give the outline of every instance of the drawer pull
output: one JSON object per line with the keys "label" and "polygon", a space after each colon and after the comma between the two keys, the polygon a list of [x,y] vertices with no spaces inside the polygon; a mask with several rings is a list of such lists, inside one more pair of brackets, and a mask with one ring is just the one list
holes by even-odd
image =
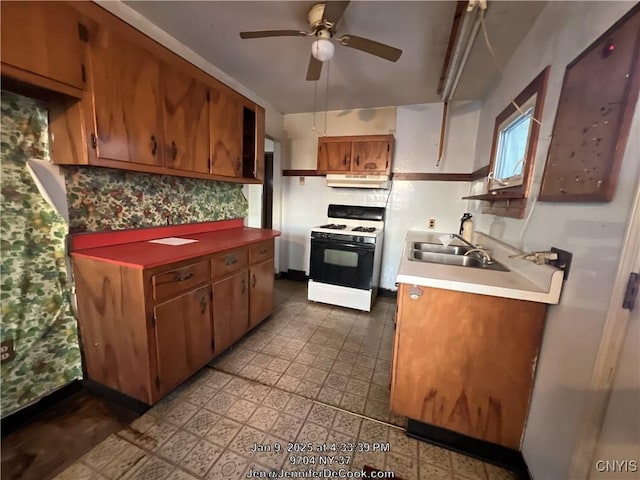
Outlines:
{"label": "drawer pull", "polygon": [[264,249],[259,250],[259,254],[262,255],[266,254],[268,251],[268,249],[266,248]]}
{"label": "drawer pull", "polygon": [[252,276],[252,287],[255,287],[257,282],[256,276],[254,273]]}
{"label": "drawer pull", "polygon": [[420,298],[421,297],[423,293],[421,289],[417,287],[411,287],[409,291],[409,296],[412,300],[416,300]]}
{"label": "drawer pull", "polygon": [[244,294],[246,291],[246,281],[243,277],[242,282],[241,286],[242,285],[241,293]]}
{"label": "drawer pull", "polygon": [[193,272],[189,271],[185,272],[177,272],[175,276],[175,281],[179,281],[178,282],[187,280],[193,277]]}
{"label": "drawer pull", "polygon": [[238,262],[238,256],[236,255],[229,255],[225,256],[225,265],[228,266],[232,265]]}

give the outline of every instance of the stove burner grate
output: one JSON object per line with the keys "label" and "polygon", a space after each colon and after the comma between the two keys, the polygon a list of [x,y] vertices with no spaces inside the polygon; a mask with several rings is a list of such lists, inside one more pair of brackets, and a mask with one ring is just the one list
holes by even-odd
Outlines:
{"label": "stove burner grate", "polygon": [[371,233],[375,231],[377,229],[374,227],[369,227],[359,226],[354,228],[353,227],[352,231],[361,232]]}
{"label": "stove burner grate", "polygon": [[346,229],[346,225],[344,224],[328,224],[320,226],[320,228],[323,228],[335,230],[341,230]]}

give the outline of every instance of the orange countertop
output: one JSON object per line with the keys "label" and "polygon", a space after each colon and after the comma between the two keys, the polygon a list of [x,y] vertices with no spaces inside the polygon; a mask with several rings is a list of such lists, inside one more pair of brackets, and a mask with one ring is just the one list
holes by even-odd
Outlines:
{"label": "orange countertop", "polygon": [[223,251],[274,238],[280,235],[279,231],[274,230],[243,227],[239,227],[201,233],[164,235],[196,240],[198,242],[175,246],[151,243],[147,240],[77,250],[72,252],[70,256],[99,260],[135,268],[146,269],[190,259]]}

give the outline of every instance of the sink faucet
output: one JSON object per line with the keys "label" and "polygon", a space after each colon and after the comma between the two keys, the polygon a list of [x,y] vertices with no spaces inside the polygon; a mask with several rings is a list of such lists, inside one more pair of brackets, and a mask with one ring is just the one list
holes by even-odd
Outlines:
{"label": "sink faucet", "polygon": [[493,259],[492,259],[487,251],[473,244],[465,239],[461,236],[457,234],[451,234],[451,238],[456,238],[458,239],[468,246],[471,247],[468,251],[463,254],[466,256],[476,252],[482,254],[480,259],[484,265],[493,263]]}

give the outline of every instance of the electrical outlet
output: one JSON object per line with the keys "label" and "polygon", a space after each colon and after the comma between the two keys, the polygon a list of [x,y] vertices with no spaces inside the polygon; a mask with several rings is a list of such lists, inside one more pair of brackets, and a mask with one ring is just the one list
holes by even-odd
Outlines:
{"label": "electrical outlet", "polygon": [[299,179],[299,185],[305,185],[305,178],[304,176],[300,176]]}
{"label": "electrical outlet", "polygon": [[435,229],[435,219],[431,218],[432,219],[428,219],[428,228],[431,229]]}
{"label": "electrical outlet", "polygon": [[8,339],[0,342],[0,363],[10,362],[15,356],[14,346],[13,339]]}

